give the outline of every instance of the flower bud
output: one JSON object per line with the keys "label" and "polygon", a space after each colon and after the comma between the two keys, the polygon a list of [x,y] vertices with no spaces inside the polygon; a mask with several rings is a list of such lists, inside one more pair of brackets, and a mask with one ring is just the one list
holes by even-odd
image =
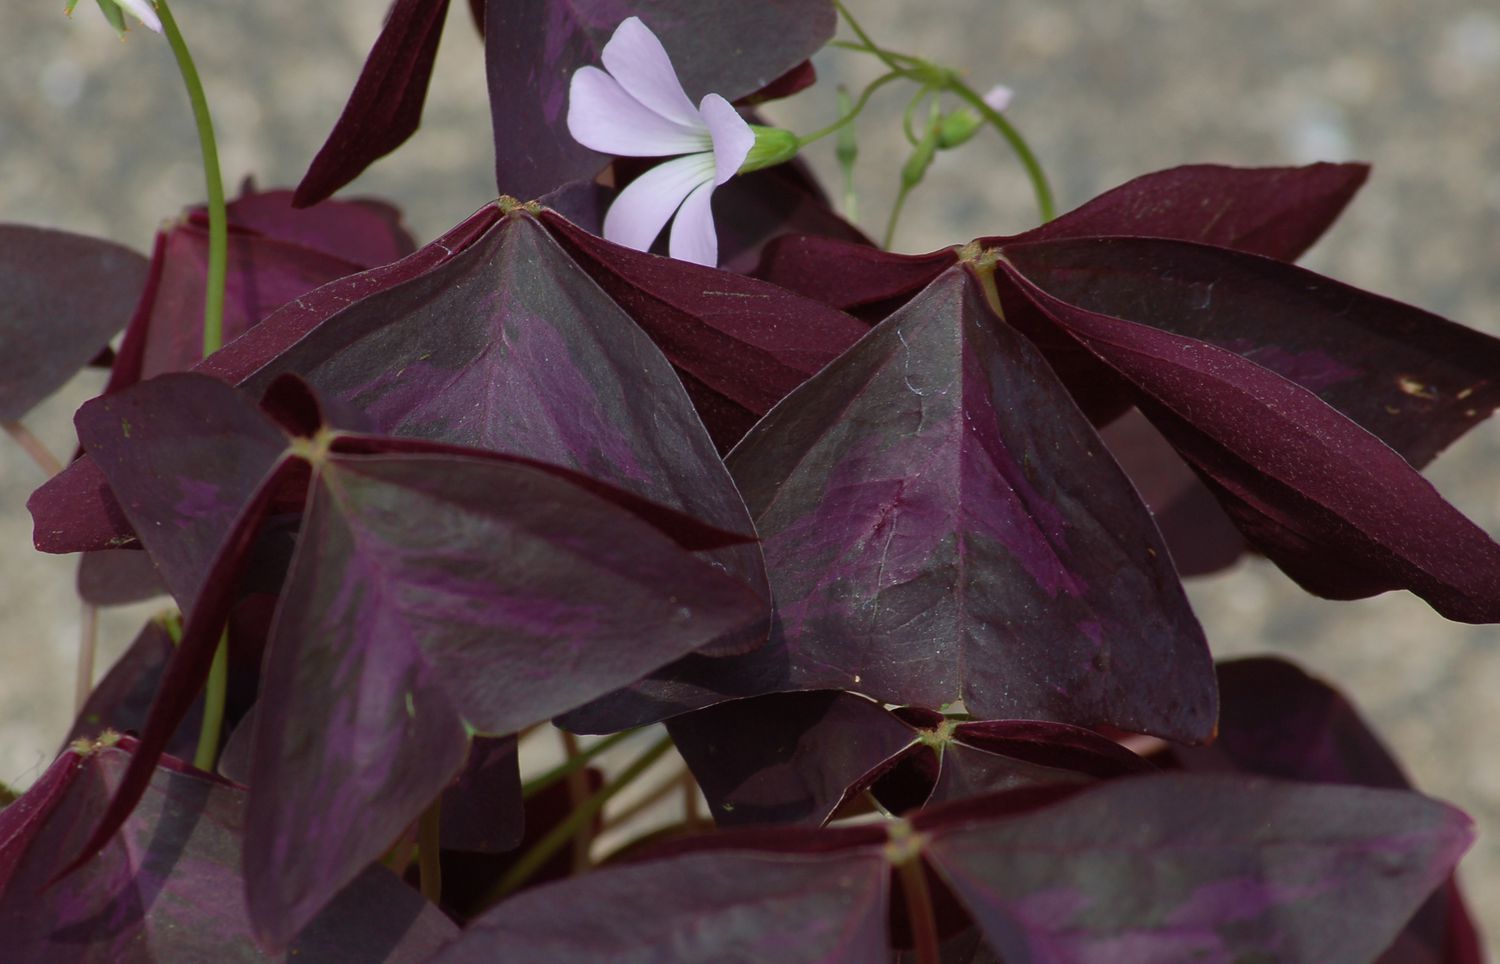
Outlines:
{"label": "flower bud", "polygon": [[743,174],[784,163],[796,157],[800,148],[800,141],[797,135],[791,131],[779,128],[751,125],[756,139],[738,173]]}
{"label": "flower bud", "polygon": [[984,122],[974,110],[966,107],[954,111],[942,117],[938,124],[937,147],[944,150],[955,148],[967,142],[980,130]]}

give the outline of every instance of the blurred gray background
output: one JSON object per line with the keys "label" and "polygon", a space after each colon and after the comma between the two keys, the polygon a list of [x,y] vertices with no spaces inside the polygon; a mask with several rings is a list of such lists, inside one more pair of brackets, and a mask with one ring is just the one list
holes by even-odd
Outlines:
{"label": "blurred gray background", "polygon": [[[1375,174],[1342,221],[1304,262],[1317,270],[1500,335],[1500,8],[1494,0],[1005,0],[849,1],[878,42],[964,69],[975,88],[1003,82],[1017,91],[1009,115],[1044,161],[1064,211],[1135,175],[1188,162],[1276,165],[1325,160],[1373,161]],[[1451,624],[1405,593],[1348,604],[1310,599],[1267,564],[1252,562],[1188,587],[1217,655],[1281,652],[1344,688],[1391,743],[1422,790],[1462,806],[1478,820],[1482,838],[1462,867],[1472,905],[1500,949],[1500,630]],[[167,46],[145,30],[118,41],[88,0],[66,21],[59,0],[9,0],[0,37],[0,219],[103,235],[148,252],[155,226],[203,196],[195,136]],[[173,6],[205,77],[229,186],[252,174],[263,187],[294,185],[341,109],[386,8],[382,0],[180,0]],[[72,592],[74,561],[33,552],[24,501],[41,474],[12,444],[0,443],[0,780],[23,787],[39,775],[70,723],[79,610]],[[420,134],[349,189],[395,200],[423,242],[492,198],[491,148],[481,51],[463,3],[455,2]],[[942,156],[909,204],[896,247],[916,251],[1031,227],[1037,217],[1027,183],[997,138],[983,134],[960,152]],[[1442,456],[1427,474],[1446,496],[1493,535],[1500,535],[1500,425],[1491,420]],[[866,229],[878,235],[904,152],[896,130],[904,94],[879,95],[862,122],[859,184]],[[875,65],[838,51],[818,59],[825,82],[770,113],[804,133],[835,116],[831,81],[873,78]],[[102,383],[85,374],[26,421],[59,454],[71,449],[70,412]],[[107,614],[101,672],[155,606]],[[813,150],[814,163],[831,175],[827,144]]]}

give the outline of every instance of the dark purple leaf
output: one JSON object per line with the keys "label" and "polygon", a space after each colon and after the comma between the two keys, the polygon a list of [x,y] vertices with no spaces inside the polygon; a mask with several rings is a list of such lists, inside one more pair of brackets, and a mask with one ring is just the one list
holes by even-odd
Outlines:
{"label": "dark purple leaf", "polygon": [[[326,202],[308,210],[293,209],[287,191],[257,192],[247,185],[240,197],[227,206],[230,230],[223,325],[223,341],[231,342],[277,308],[330,281],[390,262],[411,253],[414,245],[393,208],[375,201]],[[151,281],[126,332],[106,390],[112,392],[157,374],[193,368],[203,356],[202,330],[208,256],[208,225],[204,209],[196,208],[159,235],[153,255]]]}
{"label": "dark purple leaf", "polygon": [[715,222],[718,237],[720,268],[747,275],[759,264],[766,245],[777,238],[789,235],[811,235],[831,238],[874,247],[864,233],[833,210],[808,168],[799,160],[735,178],[715,191],[714,200]]}
{"label": "dark purple leaf", "polygon": [[166,594],[167,590],[148,553],[136,550],[114,549],[84,553],[79,561],[76,583],[79,595],[84,601],[97,606],[112,606],[129,604]]}
{"label": "dark purple leaf", "polygon": [[467,731],[509,734],[633,681],[660,665],[764,618],[764,601],[741,581],[694,557],[645,522],[548,472],[501,460],[447,456],[355,456],[333,453],[320,465],[267,657],[255,734],[248,823],[247,871],[252,917],[272,942],[289,936],[421,812],[458,771],[465,758]]}
{"label": "dark purple leaf", "polygon": [[763,283],[677,260],[645,254],[601,240],[548,211],[539,218],[591,277],[646,331],[673,364],[719,447],[726,450],[779,400],[859,339],[868,327],[845,314]]}
{"label": "dark purple leaf", "polygon": [[1116,743],[1088,730],[1038,721],[983,721],[960,723],[952,727],[951,736],[942,744],[939,774],[927,804],[946,802],[1007,789],[1065,783],[1080,783],[1153,772],[1151,764]]}
{"label": "dark purple leaf", "polygon": [[80,439],[103,474],[183,611],[191,613],[226,531],[288,454],[291,438],[230,385],[196,374],[178,372],[164,375],[86,403],[74,417]]}
{"label": "dark purple leaf", "polygon": [[1059,724],[1024,721],[955,723],[934,712],[907,707],[892,712],[867,699],[848,693],[816,691],[773,694],[725,702],[669,720],[666,726],[709,801],[716,824],[727,827],[761,824],[822,824],[859,793],[873,785],[877,797],[892,812],[1001,789],[1051,783],[1074,783],[1153,771],[1151,764],[1093,732]]}
{"label": "dark purple leaf", "polygon": [[830,0],[780,0],[774,3],[744,3],[733,0],[642,0],[624,5],[617,0],[490,0],[486,10],[485,52],[496,150],[496,176],[500,193],[524,199],[538,198],[566,182],[590,178],[606,163],[606,158],[577,144],[566,129],[568,85],[578,67],[600,64],[600,51],[623,19],[638,15],[662,42],[688,95],[696,104],[706,93],[717,93],[732,101],[766,87],[818,51],[835,32],[835,12]]}
{"label": "dark purple leaf", "polygon": [[[1237,771],[1313,783],[1335,783],[1408,790],[1411,786],[1394,757],[1362,720],[1356,708],[1341,694],[1286,661],[1264,656],[1218,663],[1222,704],[1218,740],[1209,748],[1176,747],[1170,752],[1175,762],[1190,771]],[[1478,939],[1454,877],[1449,879],[1420,909],[1382,961],[1445,961],[1451,964],[1479,964]]]}
{"label": "dark purple leaf", "polygon": [[[298,373],[322,393],[359,408],[385,433],[510,453],[573,469],[729,532],[753,531],[743,503],[691,404],[661,352],[530,216],[517,211],[436,267],[337,311],[250,375],[245,385],[259,391],[283,372]],[[733,545],[706,553],[753,586],[764,586],[763,562],[755,545]],[[716,642],[716,652],[746,651],[765,640],[763,625],[743,639]]]}
{"label": "dark purple leaf", "polygon": [[658,964],[663,961],[774,962],[877,962],[887,957],[888,868],[878,851],[821,855],[734,853],[689,854],[672,859],[610,868],[521,893],[474,921],[461,938],[432,960],[436,964],[492,962],[499,955],[534,961],[567,961],[571,964]]}
{"label": "dark purple leaf", "polygon": [[[1140,236],[1195,241],[1292,261],[1326,230],[1363,182],[1369,168],[1356,164],[1315,164],[1298,168],[1235,168],[1216,165],[1183,166],[1139,177],[1042,226],[1017,236],[980,239],[987,246],[1017,242],[1105,236]],[[831,238],[789,236],[772,241],[754,275],[874,322],[888,315],[959,259],[952,248],[917,257],[885,252]]]}
{"label": "dark purple leaf", "polygon": [[[65,741],[65,746],[79,740],[92,741],[107,729],[119,732],[140,731],[144,729],[147,713],[175,647],[170,634],[160,618],[147,622],[131,645],[90,693]],[[174,735],[164,748],[166,754],[182,758],[191,758],[195,750],[202,712],[202,699],[194,701]]]}
{"label": "dark purple leaf", "polygon": [[1130,238],[1091,239],[1005,246],[1004,257],[1014,270],[1053,297],[1089,311],[1135,321],[1230,350],[1306,388],[1420,467],[1500,406],[1500,340],[1407,305],[1355,289],[1290,265],[1187,242]]}
{"label": "dark purple leaf", "polygon": [[773,694],[721,703],[668,721],[667,728],[702,789],[719,826],[801,823],[818,825],[828,820],[852,794],[864,789],[882,766],[916,742],[916,732],[875,702],[849,693],[823,691]]}
{"label": "dark purple leaf", "polygon": [[1027,299],[1131,384],[1135,403],[1209,485],[1246,537],[1308,591],[1330,598],[1357,598],[1400,587],[1413,591],[1450,619],[1472,622],[1500,622],[1500,546],[1444,500],[1401,456],[1304,388],[1235,353],[1192,338],[1089,311],[1050,296],[1002,260],[1001,266],[1020,299]]}
{"label": "dark purple leaf", "polygon": [[[563,779],[529,796],[501,818],[505,826],[520,831],[524,824],[524,835],[513,849],[505,853],[486,853],[446,849],[442,850],[442,908],[463,924],[490,909],[494,901],[487,895],[526,852],[572,813],[573,799],[568,782]],[[572,848],[564,847],[557,851],[527,879],[528,888],[575,875]],[[597,768],[587,767],[582,771],[584,789],[589,795],[598,792],[604,785],[604,776]],[[597,836],[602,830],[603,812],[595,816],[590,832]],[[420,884],[419,873],[411,880],[416,867],[408,870],[409,883]],[[446,825],[448,813],[446,798],[442,818]]]}
{"label": "dark purple leaf", "polygon": [[1124,960],[1242,959],[1265,957],[1298,961],[1368,962],[1390,943],[1411,913],[1450,871],[1473,838],[1471,822],[1455,809],[1409,792],[1277,783],[1243,776],[1167,775],[1107,782],[1043,809],[997,821],[971,817],[954,821],[937,810],[916,820],[928,839],[924,853],[968,908],[1001,959]]}
{"label": "dark purple leaf", "polygon": [[440,828],[442,849],[495,855],[513,850],[521,844],[524,832],[522,792],[515,735],[500,737],[475,737],[471,742],[468,757],[456,782],[445,789],[442,794]]}
{"label": "dark purple leaf", "polygon": [[977,716],[1110,725],[1195,742],[1210,737],[1216,710],[1208,649],[1147,510],[1033,346],[992,314],[972,274],[954,269],[773,410],[730,455],[729,462],[761,533],[796,688],[848,688],[888,701],[938,708],[960,699]]}
{"label": "dark purple leaf", "polygon": [[1111,236],[1139,236],[1194,241],[1292,262],[1327,230],[1366,180],[1370,169],[1364,164],[1317,163],[1301,167],[1238,168],[1219,165],[1186,165],[1140,176],[1099,196],[1075,210],[1012,239],[985,239],[993,242],[1030,241]]}
{"label": "dark purple leaf", "polygon": [[[400,211],[385,201],[362,198],[348,198],[303,208],[293,204],[293,191],[281,189],[257,191],[247,182],[227,209],[231,224],[263,236],[354,263],[365,269],[390,263],[411,254],[417,247],[403,223]],[[207,225],[207,215],[203,208],[193,208],[189,216],[194,222]]]}
{"label": "dark purple leaf", "polygon": [[142,804],[100,855],[80,872],[47,886],[62,856],[75,851],[88,828],[96,823],[127,767],[133,741],[121,740],[119,747],[104,743],[65,751],[34,789],[0,814],[0,926],[8,959],[29,961],[94,960],[184,960],[251,961],[273,960],[422,961],[458,931],[439,911],[381,867],[367,869],[291,942],[283,954],[267,954],[257,947],[239,893],[243,793],[233,787],[185,772],[180,762],[154,771]]}
{"label": "dark purple leaf", "polygon": [[305,208],[327,198],[354,179],[372,163],[401,145],[418,127],[449,4],[448,0],[395,0],[341,116],[296,190],[294,205]]}
{"label": "dark purple leaf", "polygon": [[17,420],[96,356],[129,319],[129,313],[146,282],[148,263],[140,254],[110,242],[71,233],[17,225],[0,225],[0,421]]}
{"label": "dark purple leaf", "polygon": [[960,260],[957,251],[948,248],[924,255],[907,255],[884,251],[865,244],[825,236],[789,235],[774,239],[765,247],[754,276],[852,314],[872,324],[883,319]]}
{"label": "dark purple leaf", "polygon": [[1172,447],[1140,412],[1133,408],[1100,430],[1100,436],[1150,509],[1169,548],[1175,566],[1181,576],[1201,575],[1219,571],[1234,563],[1246,549],[1245,539],[1206,487]]}
{"label": "dark purple leaf", "polygon": [[817,79],[817,72],[812,62],[807,60],[793,67],[758,90],[735,101],[736,106],[751,107],[770,101],[787,98],[813,85]]}

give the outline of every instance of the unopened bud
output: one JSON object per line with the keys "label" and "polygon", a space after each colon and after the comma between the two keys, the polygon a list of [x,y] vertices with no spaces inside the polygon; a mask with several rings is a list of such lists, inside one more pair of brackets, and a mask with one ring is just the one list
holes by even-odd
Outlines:
{"label": "unopened bud", "polygon": [[984,122],[974,110],[964,107],[945,115],[938,124],[937,145],[939,149],[950,149],[955,148],[969,141],[982,127]]}
{"label": "unopened bud", "polygon": [[796,157],[800,148],[800,141],[797,135],[791,131],[779,128],[750,125],[755,135],[755,141],[738,173],[743,174],[784,163]]}

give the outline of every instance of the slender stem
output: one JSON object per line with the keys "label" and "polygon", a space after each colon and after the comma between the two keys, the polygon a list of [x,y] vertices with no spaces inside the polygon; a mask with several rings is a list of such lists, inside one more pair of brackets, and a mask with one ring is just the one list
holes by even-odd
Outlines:
{"label": "slender stem", "polygon": [[[566,778],[570,811],[574,810],[586,803],[589,793],[588,773],[585,768],[578,768],[569,773]],[[572,839],[572,870],[575,874],[587,869],[591,842],[591,825],[585,825]],[[572,759],[580,754],[581,750],[575,734],[562,729],[558,729],[563,744],[566,759]]]}
{"label": "slender stem", "polygon": [[848,41],[835,40],[830,42],[828,46],[849,51],[867,53],[874,55],[886,57],[899,61],[904,61],[914,67],[919,66],[923,63],[922,59],[911,55],[905,54],[876,46]]}
{"label": "slender stem", "polygon": [[80,641],[75,681],[75,700],[74,711],[75,717],[82,709],[92,692],[94,667],[96,654],[99,617],[98,606],[85,602],[82,607]]}
{"label": "slender stem", "polygon": [[216,649],[205,690],[204,714],[194,758],[194,765],[200,769],[212,772],[216,766],[225,708],[228,668],[228,634],[226,628]]}
{"label": "slender stem", "polygon": [[497,902],[521,886],[534,874],[571,838],[594,819],[610,799],[636,779],[658,759],[672,748],[671,738],[666,736],[654,744],[615,778],[603,787],[523,854],[504,876],[484,895],[480,906],[488,906]]}
{"label": "slender stem", "polygon": [[914,856],[897,865],[902,882],[908,919],[911,927],[917,964],[940,964],[940,946],[932,901],[921,858]]}
{"label": "slender stem", "polygon": [[441,801],[440,795],[420,815],[418,827],[418,853],[420,890],[423,896],[435,904],[440,903],[442,892],[442,879],[440,855],[441,827],[440,823]]}
{"label": "slender stem", "polygon": [[528,798],[543,790],[577,770],[583,768],[597,756],[634,735],[638,730],[627,730],[606,736],[555,767],[524,783],[522,789],[523,797]]}
{"label": "slender stem", "polygon": [[850,111],[833,123],[808,135],[797,138],[799,147],[805,146],[836,132],[855,120],[876,90],[888,83],[903,76],[902,72],[892,71],[881,76],[866,87]]}
{"label": "slender stem", "polygon": [[878,47],[855,19],[841,0],[834,0],[837,10],[868,51],[878,57],[893,71],[902,71],[901,66],[895,61],[895,55]]}
{"label": "slender stem", "polygon": [[1043,223],[1052,220],[1056,215],[1055,203],[1050,185],[1041,165],[1025,140],[1003,115],[986,104],[982,97],[961,81],[952,79],[950,89],[958,96],[970,104],[991,125],[1002,135],[1023,165],[1030,180]]}
{"label": "slender stem", "polygon": [[903,181],[894,202],[889,216],[881,245],[883,249],[889,250],[892,244],[898,221],[903,209],[907,197],[915,185]]}
{"label": "slender stem", "polygon": [[209,255],[203,323],[203,355],[208,355],[222,347],[223,339],[222,323],[227,271],[227,219],[226,204],[212,120],[200,78],[190,53],[166,0],[154,0],[164,33],[174,55],[190,101],[199,138],[206,186],[209,223]]}
{"label": "slender stem", "polygon": [[62,471],[63,466],[59,459],[32,433],[19,421],[5,421],[0,423],[3,428],[49,478]]}
{"label": "slender stem", "polygon": [[[221,348],[223,343],[223,319],[227,266],[227,210],[212,119],[199,75],[190,52],[166,0],[153,0],[166,38],[176,60],[191,106],[198,135],[204,174],[209,222],[209,252],[203,317],[202,352],[205,357]],[[204,720],[195,757],[195,765],[210,771],[216,759],[224,709],[228,666],[226,632],[216,651],[207,686]]]}
{"label": "slender stem", "polygon": [[933,92],[931,88],[924,85],[920,87],[904,109],[902,117],[902,129],[908,143],[914,147],[920,143],[920,139],[915,135],[912,125],[912,118],[917,108],[926,97]]}

